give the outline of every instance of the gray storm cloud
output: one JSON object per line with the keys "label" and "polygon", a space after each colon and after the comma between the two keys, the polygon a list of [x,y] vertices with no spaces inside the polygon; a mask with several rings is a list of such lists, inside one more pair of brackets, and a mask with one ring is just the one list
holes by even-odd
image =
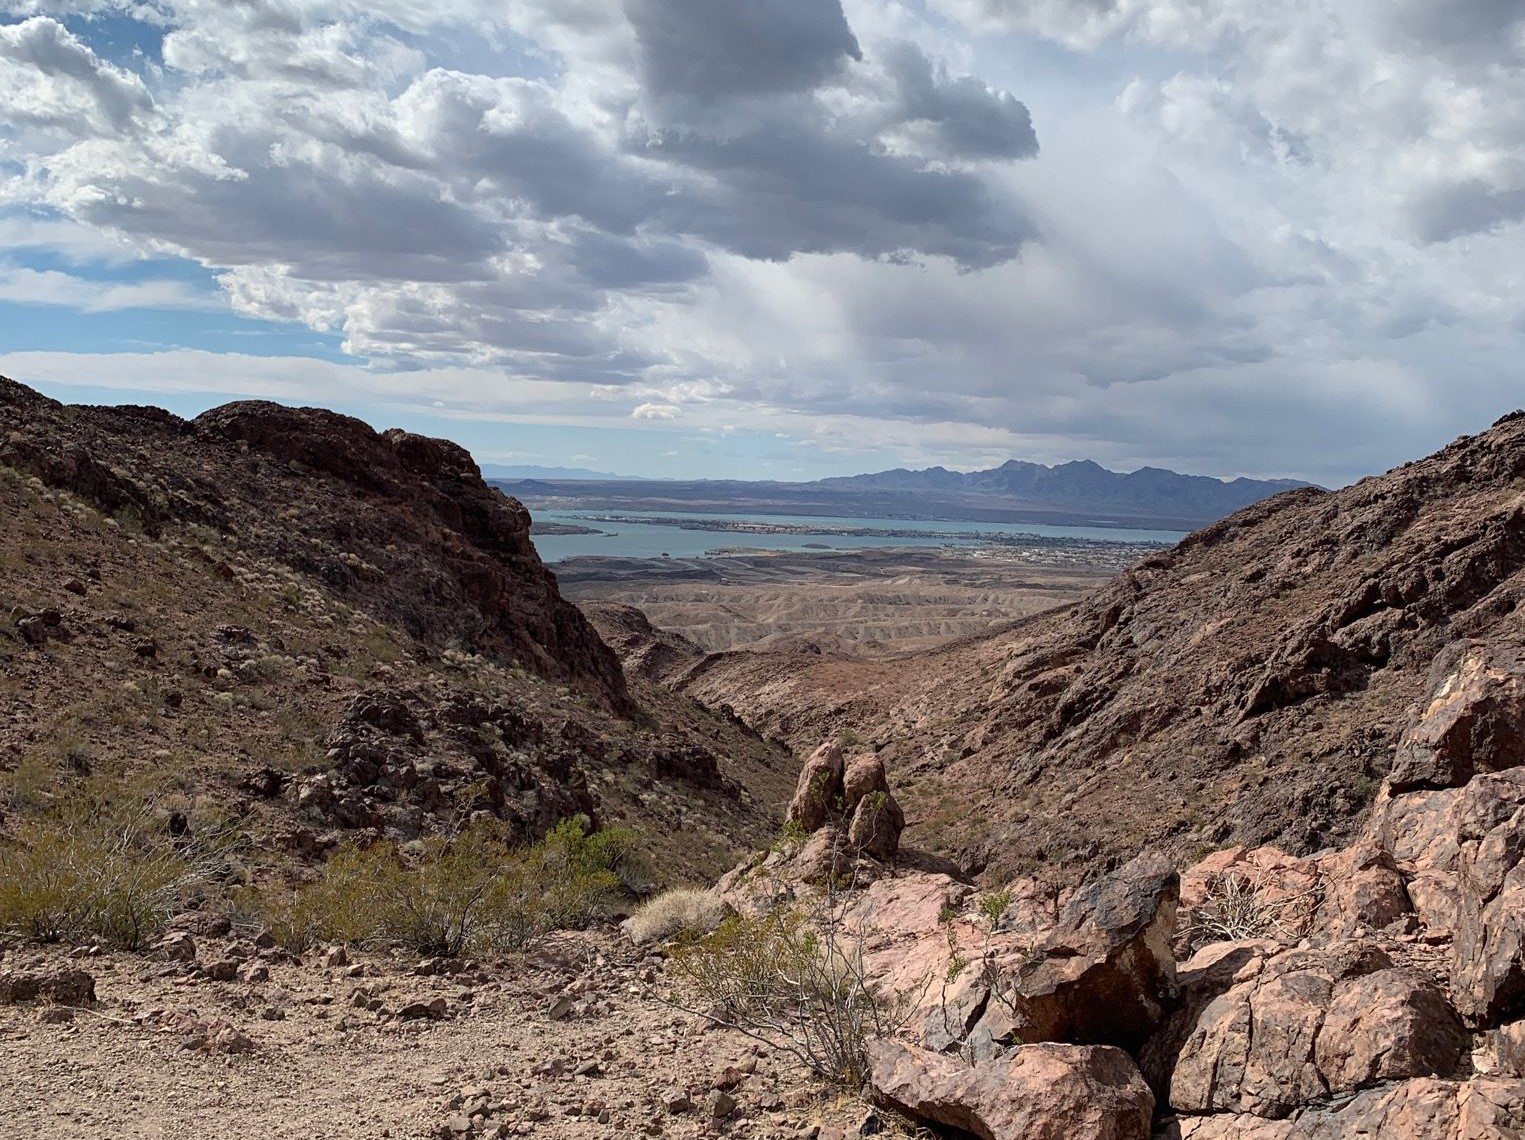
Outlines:
{"label": "gray storm cloud", "polygon": [[838,0],[750,0],[744,4],[725,0],[626,0],[625,9],[639,42],[643,85],[653,96],[680,95],[700,100],[741,96],[807,92],[837,77],[845,60],[863,57]]}

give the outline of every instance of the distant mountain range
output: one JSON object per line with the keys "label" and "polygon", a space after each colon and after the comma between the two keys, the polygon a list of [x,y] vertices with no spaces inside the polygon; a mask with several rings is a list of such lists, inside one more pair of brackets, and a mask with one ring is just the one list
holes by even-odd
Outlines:
{"label": "distant mountain range", "polygon": [[1223,480],[1148,467],[1129,473],[1113,472],[1091,461],[1078,461],[1052,466],[1013,460],[989,470],[963,473],[936,467],[923,470],[899,470],[797,483],[766,481],[548,478],[493,479],[533,509],[650,510],[886,518],[921,518],[1191,530],[1272,495],[1308,484],[1292,480]]}
{"label": "distant mountain range", "polygon": [[1133,509],[1216,518],[1274,494],[1308,484],[1292,480],[1256,480],[1243,478],[1227,481],[1147,466],[1131,473],[1113,472],[1092,461],[1073,461],[1052,467],[1013,459],[993,469],[964,473],[937,467],[921,470],[898,469],[872,474],[819,480],[813,486],[849,492],[870,491],[928,492],[998,498],[1083,509]]}

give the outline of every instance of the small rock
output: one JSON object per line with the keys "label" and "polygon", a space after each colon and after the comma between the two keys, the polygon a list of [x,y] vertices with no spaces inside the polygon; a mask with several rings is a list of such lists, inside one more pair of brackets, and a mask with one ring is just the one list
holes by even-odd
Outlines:
{"label": "small rock", "polygon": [[169,933],[157,944],[156,951],[171,961],[186,963],[194,962],[196,958],[196,946],[190,935],[182,930]]}
{"label": "small rock", "polygon": [[690,1111],[694,1105],[685,1090],[674,1086],[663,1091],[660,1097],[662,1106],[671,1114],[681,1114]]}
{"label": "small rock", "polygon": [[398,1010],[398,1017],[405,1020],[412,1020],[428,1018],[433,1019],[443,1019],[447,1013],[447,1003],[443,997],[437,997],[427,1001],[419,1000],[408,1003]]}
{"label": "small rock", "polygon": [[206,964],[200,969],[200,976],[208,980],[218,982],[229,982],[235,980],[238,974],[239,964],[235,959],[223,959]]}
{"label": "small rock", "polygon": [[0,972],[0,1004],[27,1002],[43,999],[65,1006],[87,1006],[95,1003],[95,978],[87,972],[77,969],[64,969],[46,973],[34,973]]}

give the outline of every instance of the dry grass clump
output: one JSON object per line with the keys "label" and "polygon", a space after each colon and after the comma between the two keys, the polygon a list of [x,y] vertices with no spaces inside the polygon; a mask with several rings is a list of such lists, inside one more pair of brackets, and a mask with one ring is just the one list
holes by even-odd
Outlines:
{"label": "dry grass clump", "polygon": [[1272,891],[1261,877],[1232,872],[1211,876],[1207,883],[1205,901],[1187,916],[1184,932],[1192,951],[1216,942],[1261,939],[1273,939],[1285,942],[1294,941],[1318,904],[1317,891],[1313,888],[1293,893]]}
{"label": "dry grass clump", "polygon": [[700,888],[684,887],[669,890],[645,902],[630,918],[627,928],[631,940],[638,946],[669,941],[679,936],[699,937],[714,931],[726,917],[729,909],[724,902],[707,890]]}
{"label": "dry grass clump", "polygon": [[264,892],[252,900],[254,908],[281,942],[297,950],[321,941],[365,945],[401,945],[424,954],[452,956],[467,952],[520,950],[551,930],[585,928],[620,894],[619,866],[631,853],[631,838],[622,828],[588,833],[581,820],[566,821],[533,846],[513,850],[502,823],[488,819],[475,821],[457,835],[426,838],[410,858],[389,844],[344,847],[327,862],[318,880],[292,891]]}
{"label": "dry grass clump", "polygon": [[171,836],[157,814],[140,805],[118,808],[72,803],[40,816],[17,821],[8,840],[0,845],[0,928],[47,941],[101,939],[129,948],[139,948],[163,929],[169,919],[225,865],[215,844]]}

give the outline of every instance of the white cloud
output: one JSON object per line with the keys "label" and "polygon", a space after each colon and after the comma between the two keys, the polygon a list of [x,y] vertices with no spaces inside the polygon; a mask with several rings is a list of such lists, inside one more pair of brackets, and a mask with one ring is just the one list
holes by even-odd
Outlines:
{"label": "white cloud", "polygon": [[35,16],[15,24],[0,26],[0,104],[6,121],[13,125],[60,131],[73,136],[117,135],[134,130],[153,111],[153,102],[141,78],[102,61],[95,52],[52,18]]}
{"label": "white cloud", "polygon": [[675,420],[682,414],[682,409],[676,405],[651,403],[642,403],[633,408],[630,414],[631,418],[638,420]]}
{"label": "white cloud", "polygon": [[[1008,455],[1343,479],[1477,428],[1517,401],[1516,362],[1525,328],[1525,11],[1510,0],[1408,0],[1313,5],[1286,0],[930,0],[938,18],[895,0],[531,0],[509,5],[483,0],[163,0],[82,4],[0,0],[18,22],[0,28],[0,208],[0,238],[82,259],[123,251],[186,256],[214,270],[236,312],[341,333],[346,349],[379,367],[343,373],[346,396],[414,400],[504,410],[503,393],[534,397],[522,414],[640,429],[670,418],[717,431],[737,422],[848,449],[871,437],[896,453],[964,466]],[[10,269],[0,295],[91,308],[195,303],[178,284],[88,285],[81,275]],[[92,46],[92,24],[47,16],[131,13],[164,31],[162,59],[128,71]],[[318,399],[332,374],[297,369]]]}
{"label": "white cloud", "polygon": [[110,283],[56,271],[40,271],[0,263],[0,301],[26,305],[48,305],[70,307],[86,312],[104,312],[134,309],[172,309],[226,311],[225,303],[191,289],[180,281],[156,280],[127,283]]}

